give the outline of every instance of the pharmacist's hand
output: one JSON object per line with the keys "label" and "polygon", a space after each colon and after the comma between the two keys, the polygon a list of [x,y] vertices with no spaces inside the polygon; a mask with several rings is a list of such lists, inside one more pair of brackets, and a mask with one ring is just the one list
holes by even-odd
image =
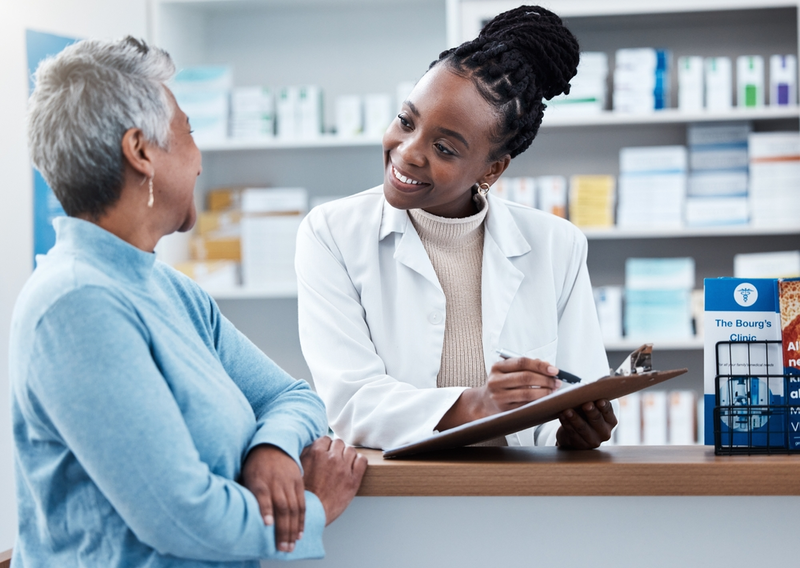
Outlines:
{"label": "pharmacist's hand", "polygon": [[564,410],[559,416],[561,425],[556,433],[556,444],[560,447],[571,449],[591,449],[599,447],[601,443],[610,439],[612,430],[618,423],[611,403],[607,400],[603,399],[593,402],[588,402],[577,408]]}
{"label": "pharmacist's hand", "polygon": [[326,436],[316,440],[311,446],[307,446],[300,457],[304,472],[303,480],[305,484],[305,489],[316,495],[322,504],[326,515],[326,526],[333,522],[346,508],[354,497],[358,490],[367,467],[367,459],[352,447],[346,446],[342,440],[333,440]]}
{"label": "pharmacist's hand", "polygon": [[554,376],[559,372],[557,368],[544,361],[522,357],[516,357],[494,363],[485,386],[466,389],[441,419],[435,429],[439,431],[444,431],[460,425],[518,407],[548,395],[561,386],[561,381]]}
{"label": "pharmacist's hand", "polygon": [[522,357],[517,357],[496,362],[492,367],[486,383],[482,388],[482,400],[484,408],[484,417],[513,409],[548,395],[552,393],[561,386],[561,381],[554,376],[559,372],[556,367],[544,361]]}
{"label": "pharmacist's hand", "polygon": [[259,445],[251,450],[244,462],[241,479],[242,485],[254,494],[259,504],[261,515],[266,525],[274,525],[276,548],[283,552],[293,552],[296,541],[302,537],[305,518],[305,497],[302,473],[296,462],[282,450],[273,445]]}

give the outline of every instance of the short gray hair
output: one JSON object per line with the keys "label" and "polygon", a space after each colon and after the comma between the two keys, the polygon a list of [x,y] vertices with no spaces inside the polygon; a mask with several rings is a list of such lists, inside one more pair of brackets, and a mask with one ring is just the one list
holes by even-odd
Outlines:
{"label": "short gray hair", "polygon": [[175,73],[175,66],[168,53],[129,36],[119,40],[84,40],[69,46],[56,56],[42,61],[35,72],[35,87],[28,104],[28,140],[32,160],[52,189],[69,216],[87,214],[96,220],[119,198],[123,183],[124,161],[121,144],[124,133],[131,128],[140,128],[147,140],[164,149],[168,149],[173,108],[169,100],[165,86]]}

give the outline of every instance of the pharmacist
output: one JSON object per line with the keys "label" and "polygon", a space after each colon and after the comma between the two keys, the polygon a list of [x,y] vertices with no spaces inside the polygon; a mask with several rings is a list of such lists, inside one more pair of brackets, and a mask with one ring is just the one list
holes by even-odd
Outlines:
{"label": "pharmacist", "polygon": [[[350,444],[387,449],[545,397],[561,386],[555,376],[560,368],[591,381],[607,374],[608,368],[586,265],[587,241],[579,230],[563,219],[495,198],[488,190],[515,157],[529,147],[541,123],[545,100],[567,91],[579,60],[578,43],[556,15],[542,8],[524,6],[499,15],[486,26],[477,39],[443,53],[416,86],[384,136],[384,185],[313,209],[298,232],[297,262],[300,342],[335,434]],[[492,445],[553,445],[580,449],[593,448],[608,440],[617,421],[610,401],[600,400],[563,412],[557,421],[488,442]],[[500,361],[495,350],[502,348],[525,355]]]}

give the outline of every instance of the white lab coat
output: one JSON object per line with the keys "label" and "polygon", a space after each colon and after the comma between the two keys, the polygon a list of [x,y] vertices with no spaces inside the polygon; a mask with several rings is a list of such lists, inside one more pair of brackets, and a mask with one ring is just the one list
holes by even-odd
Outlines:
{"label": "white lab coat", "polygon": [[[296,258],[300,342],[317,390],[326,404],[329,422],[335,434],[351,445],[387,449],[428,437],[465,388],[459,387],[437,388],[446,319],[446,298],[422,243],[406,212],[394,208],[384,200],[382,185],[367,191],[318,206],[305,218],[298,233]],[[504,348],[547,361],[586,380],[594,380],[609,372],[586,265],[587,239],[576,227],[563,219],[490,196],[485,235],[482,272],[483,353],[487,374],[498,359],[495,349]],[[557,421],[506,437],[510,445],[554,445]]]}

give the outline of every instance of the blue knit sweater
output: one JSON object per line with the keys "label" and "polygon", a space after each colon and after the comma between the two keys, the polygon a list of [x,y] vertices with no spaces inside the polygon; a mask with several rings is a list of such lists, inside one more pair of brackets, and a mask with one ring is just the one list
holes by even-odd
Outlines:
{"label": "blue knit sweater", "polygon": [[214,301],[188,278],[94,224],[74,218],[56,218],[57,244],[41,261],[18,299],[12,322],[10,367],[19,525],[12,567],[66,566],[99,567],[258,566],[257,558],[303,558],[323,556],[324,509],[315,495],[306,492],[307,509],[304,536],[292,554],[277,553],[273,527],[264,526],[255,497],[237,482],[247,452],[258,443],[278,446],[299,462],[301,450],[326,431],[324,405],[304,381],[293,380],[222,317]]}

